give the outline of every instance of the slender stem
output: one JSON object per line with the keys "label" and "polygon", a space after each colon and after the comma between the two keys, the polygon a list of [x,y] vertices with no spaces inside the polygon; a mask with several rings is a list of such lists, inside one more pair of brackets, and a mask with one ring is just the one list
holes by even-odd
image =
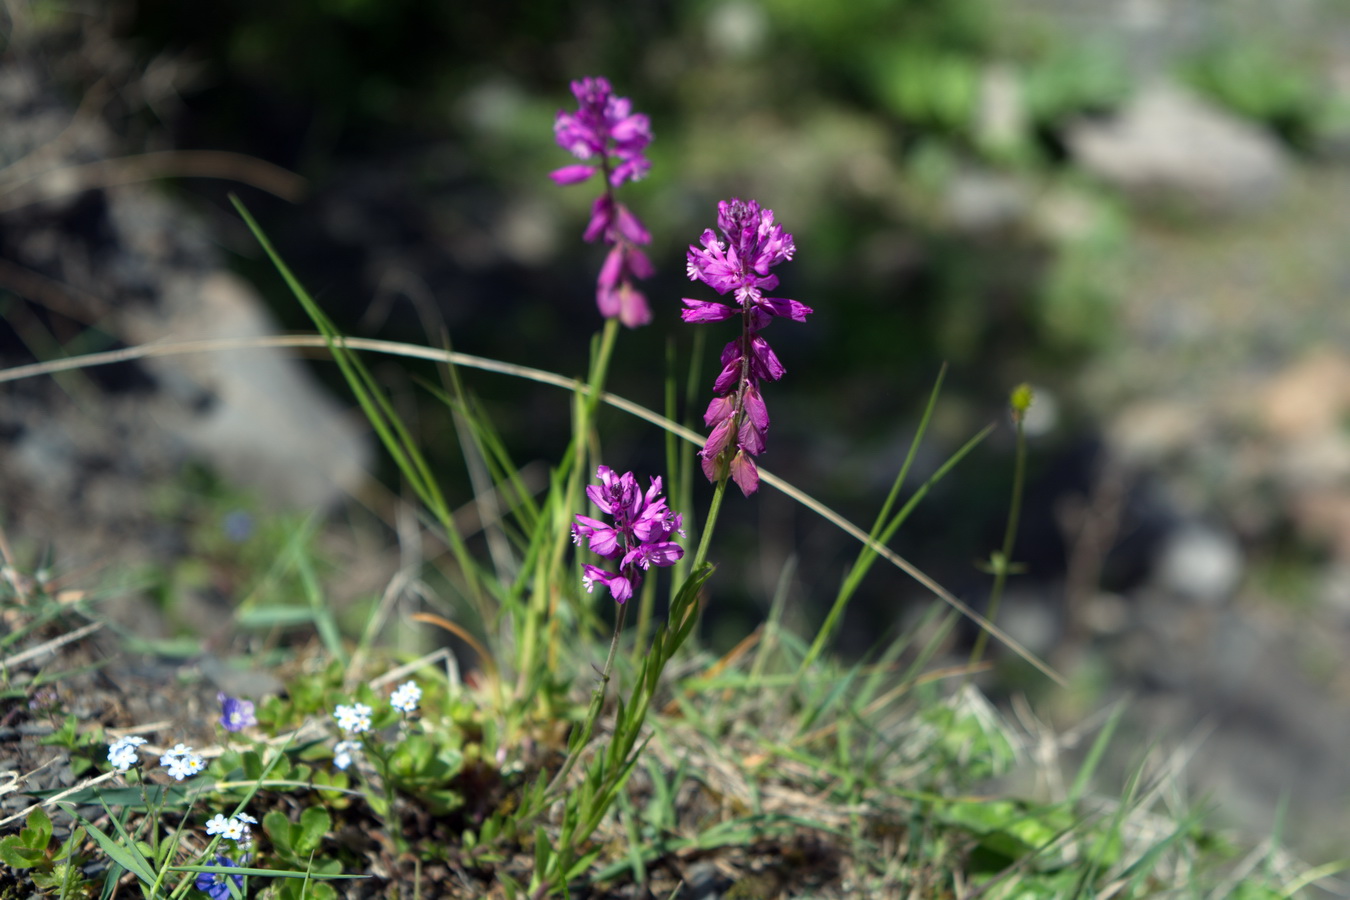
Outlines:
{"label": "slender stem", "polygon": [[706,560],[707,554],[711,544],[711,537],[714,532],[727,482],[727,477],[724,473],[715,486],[714,493],[702,531],[694,560],[690,568],[690,572],[698,572]]}
{"label": "slender stem", "polygon": [[541,569],[541,579],[537,582],[521,638],[517,687],[517,696],[524,696],[535,671],[539,631],[546,615],[551,622],[548,644],[550,666],[555,665],[558,626],[557,607],[560,594],[555,587],[563,582],[559,571],[570,534],[568,518],[577,505],[586,465],[586,446],[592,421],[600,400],[616,341],[619,323],[617,319],[607,319],[601,333],[599,346],[594,355],[584,396],[574,394],[575,419],[571,444],[564,456],[570,464],[561,507],[555,511],[554,543]]}
{"label": "slender stem", "polygon": [[618,648],[621,633],[625,622],[628,606],[624,604],[619,604],[616,616],[615,629],[604,667],[601,673],[600,690],[602,697],[611,675]]}
{"label": "slender stem", "polygon": [[[994,581],[985,618],[992,624],[996,621],[1007,577],[1012,567],[1012,556],[1017,535],[1025,476],[1026,445],[1023,415],[1014,415],[1016,442],[1014,478],[1009,511],[1000,555],[994,561]],[[977,637],[970,659],[972,668],[982,660],[989,635],[988,631],[982,629]]]}
{"label": "slender stem", "polygon": [[386,754],[388,748],[381,748],[379,753],[373,754],[380,763],[382,785],[387,811],[387,823],[393,826],[389,830],[395,845],[400,854],[406,853],[409,848],[400,815],[396,808],[396,801],[395,792],[390,773],[390,760]]}
{"label": "slender stem", "polygon": [[588,744],[595,725],[603,709],[603,701],[611,674],[627,612],[627,604],[620,604],[617,612],[614,632],[605,664],[600,676],[599,684],[593,693],[591,705],[583,727],[582,736],[544,792],[543,797],[545,801],[562,785],[579,758],[580,754]]}
{"label": "slender stem", "polygon": [[654,613],[655,600],[654,581],[644,582],[640,597],[631,661],[635,667],[639,664],[641,657],[646,651],[646,646]]}

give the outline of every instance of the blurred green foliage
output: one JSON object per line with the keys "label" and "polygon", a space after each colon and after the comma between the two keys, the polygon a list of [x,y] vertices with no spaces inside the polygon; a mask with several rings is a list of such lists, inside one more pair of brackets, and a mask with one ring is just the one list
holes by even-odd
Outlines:
{"label": "blurred green foliage", "polygon": [[1117,108],[1130,96],[1133,79],[1119,49],[1108,43],[1097,41],[1054,43],[1035,64],[1029,67],[1026,76],[1026,100],[1030,119],[1040,127],[1055,128],[1074,116],[1093,113],[1107,113]]}
{"label": "blurred green foliage", "polygon": [[1185,68],[1185,74],[1194,86],[1240,115],[1269,127],[1295,148],[1308,150],[1331,109],[1326,89],[1307,64],[1292,52],[1280,50],[1262,38],[1244,35],[1239,38],[1215,42]]}

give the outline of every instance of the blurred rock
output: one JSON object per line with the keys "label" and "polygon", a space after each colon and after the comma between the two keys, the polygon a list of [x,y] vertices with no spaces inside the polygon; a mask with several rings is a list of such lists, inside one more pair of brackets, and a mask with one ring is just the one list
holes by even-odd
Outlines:
{"label": "blurred rock", "polygon": [[[220,351],[146,360],[146,366],[162,384],[179,387],[161,392],[161,417],[190,455],[203,459],[229,480],[281,505],[300,509],[324,508],[360,483],[370,459],[369,446],[332,397],[322,392],[299,361],[280,350],[264,348]],[[227,272],[212,272],[201,278],[166,285],[159,316],[129,322],[128,333],[138,344],[168,339],[260,338],[277,332],[277,326],[253,287]],[[184,406],[184,389],[196,393],[199,399]]]}
{"label": "blurred rock", "polygon": [[954,174],[945,197],[945,217],[948,224],[956,230],[976,233],[1004,229],[1020,225],[1028,216],[1031,205],[1032,192],[1029,185],[1019,177],[990,170],[969,168]]}
{"label": "blurred rock", "polygon": [[1110,424],[1108,438],[1111,447],[1124,463],[1134,466],[1156,466],[1199,444],[1206,420],[1190,405],[1183,402],[1164,398],[1151,398],[1133,403],[1121,410]]}
{"label": "blurred rock", "polygon": [[1207,606],[1223,604],[1232,597],[1241,581],[1244,565],[1243,553],[1236,540],[1228,533],[1212,526],[1192,524],[1179,528],[1168,536],[1159,554],[1155,574],[1158,585],[1173,595]]}
{"label": "blurred rock", "polygon": [[1277,374],[1266,386],[1258,398],[1258,409],[1262,426],[1278,439],[1289,441],[1305,440],[1340,431],[1350,415],[1350,357],[1335,348],[1321,347],[1311,351],[1302,359]]}
{"label": "blurred rock", "polygon": [[1176,85],[1164,82],[1143,88],[1117,116],[1106,120],[1083,120],[1070,127],[1065,141],[1079,165],[1146,205],[1157,205],[1170,211],[1219,216],[1254,212],[1278,196],[1289,181],[1290,161],[1275,137],[1217,108]]}
{"label": "blurred rock", "polygon": [[1033,654],[1044,657],[1054,649],[1064,630],[1060,611],[1047,604],[1043,595],[1039,590],[1007,590],[1000,609],[997,623],[1001,629]]}
{"label": "blurred rock", "polygon": [[[287,350],[254,349],[167,356],[5,384],[0,409],[0,506],[12,535],[53,545],[63,558],[109,557],[125,563],[180,554],[182,537],[156,506],[189,462],[203,463],[233,485],[279,507],[321,510],[358,485],[372,456],[362,429]],[[0,72],[0,115],[6,123],[0,158],[8,167],[0,176],[0,288],[18,298],[5,310],[8,329],[0,330],[0,367],[30,362],[37,347],[41,356],[158,342],[211,338],[257,338],[277,333],[276,324],[255,290],[229,273],[215,238],[202,222],[151,184],[122,184],[84,174],[72,189],[72,168],[125,153],[101,118],[68,107],[41,69],[15,62]]]}
{"label": "blurred rock", "polygon": [[1350,566],[1350,433],[1344,425],[1350,418],[1350,358],[1337,349],[1318,347],[1273,376],[1257,394],[1257,416],[1264,440],[1268,443],[1268,476],[1273,476],[1279,502],[1296,535],[1331,552],[1335,561]]}

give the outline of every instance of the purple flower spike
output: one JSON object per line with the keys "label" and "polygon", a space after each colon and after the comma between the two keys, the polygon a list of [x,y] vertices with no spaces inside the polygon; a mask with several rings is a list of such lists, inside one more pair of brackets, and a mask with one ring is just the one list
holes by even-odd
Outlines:
{"label": "purple flower spike", "polygon": [[584,565],[583,586],[590,593],[597,583],[606,587],[617,602],[622,604],[632,597],[641,584],[642,572],[653,566],[668,567],[683,557],[683,550],[673,539],[674,534],[683,537],[682,516],[669,510],[661,494],[662,482],[659,477],[651,479],[649,489],[644,494],[632,472],[620,475],[602,464],[596,469],[600,484],[587,486],[586,492],[593,504],[614,521],[612,525],[584,515],[577,515],[572,530],[574,543],[580,544],[584,538],[592,552],[608,560],[618,560],[618,572],[611,572],[592,565]]}
{"label": "purple flower spike", "polygon": [[551,176],[560,184],[579,183],[603,168],[612,187],[617,187],[627,180],[639,180],[651,167],[643,152],[652,139],[649,120],[646,115],[632,112],[630,100],[614,96],[609,82],[604,77],[588,78],[572,82],[571,88],[580,108],[574,114],[559,110],[554,127],[557,143],[581,161],[601,156],[601,166],[572,165],[556,171]]}
{"label": "purple flower spike", "polygon": [[604,192],[596,199],[583,238],[588,242],[600,240],[613,246],[597,279],[597,305],[604,318],[618,318],[626,327],[635,328],[651,321],[651,313],[645,295],[634,287],[634,280],[650,277],[653,272],[650,262],[637,246],[650,243],[650,234],[640,220],[614,198],[614,189],[627,181],[636,181],[645,175],[651,166],[643,152],[652,139],[648,116],[632,112],[630,100],[614,96],[606,79],[596,77],[572,82],[572,90],[579,104],[576,113],[558,111],[554,126],[557,143],[581,160],[598,160],[590,164],[573,164],[552,172],[550,176],[559,185],[579,184],[599,172],[604,173]]}
{"label": "purple flower spike", "polygon": [[690,246],[687,256],[687,274],[691,280],[702,281],[721,295],[733,294],[736,305],[685,298],[681,318],[688,323],[718,322],[740,315],[743,333],[724,348],[721,358],[722,368],[713,385],[714,398],[703,417],[711,432],[701,453],[703,471],[711,482],[731,478],[747,497],[758,489],[759,475],[752,458],[763,452],[770,420],[759,386],[761,381],[779,381],[787,371],[760,332],[777,316],[803,323],[811,308],[795,300],[763,296],[778,286],[778,278],[769,270],[795,255],[794,237],[774,221],[773,210],[761,209],[758,202],[735,200],[719,202],[718,226],[725,240],[709,228],[702,233],[699,246]]}

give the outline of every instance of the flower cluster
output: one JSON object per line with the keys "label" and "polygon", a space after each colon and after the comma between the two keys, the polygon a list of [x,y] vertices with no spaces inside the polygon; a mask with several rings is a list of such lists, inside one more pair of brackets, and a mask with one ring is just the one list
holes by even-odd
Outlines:
{"label": "flower cluster", "polygon": [[109,745],[107,759],[117,771],[124,772],[136,765],[138,761],[138,747],[146,743],[146,739],[138,736],[129,735],[118,739]]}
{"label": "flower cluster", "polygon": [[579,159],[600,158],[600,165],[569,165],[550,174],[558,184],[573,184],[587,180],[599,171],[603,171],[610,186],[617,187],[627,180],[637,181],[649,171],[650,163],[642,154],[652,138],[648,116],[633,112],[630,99],[615,96],[607,79],[600,77],[588,77],[572,82],[571,89],[578,103],[577,113],[559,111],[555,120],[554,130],[558,144]]}
{"label": "flower cluster", "polygon": [[193,775],[197,774],[205,768],[204,758],[194,752],[192,747],[179,743],[160,757],[160,763],[167,771],[170,776],[180,781]]}
{"label": "flower cluster", "polygon": [[597,304],[603,317],[616,318],[631,329],[648,323],[652,316],[645,296],[634,287],[634,279],[648,278],[654,273],[650,261],[638,246],[650,243],[650,234],[636,216],[614,199],[614,190],[624,182],[641,178],[651,167],[643,152],[652,139],[648,116],[632,112],[630,99],[615,96],[606,78],[585,78],[573,82],[571,87],[578,103],[577,112],[558,111],[554,127],[557,143],[580,160],[598,159],[597,163],[574,164],[553,171],[549,177],[562,186],[586,181],[598,172],[604,174],[604,191],[596,200],[583,238],[590,243],[598,238],[612,246],[597,279]]}
{"label": "flower cluster", "polygon": [[[371,731],[373,709],[369,705],[357,702],[350,705],[339,705],[335,707],[333,715],[339,728],[348,735],[356,735]],[[422,695],[422,689],[416,682],[410,680],[398,686],[389,697],[390,706],[406,716],[417,711]],[[334,745],[334,765],[343,770],[348,769],[363,746],[361,741],[345,738]]]}
{"label": "flower cluster", "polygon": [[413,681],[408,681],[399,686],[390,696],[390,703],[393,708],[405,714],[410,714],[416,711],[422,694],[421,688]]}
{"label": "flower cluster", "polygon": [[372,710],[370,706],[358,702],[348,706],[342,705],[335,706],[334,717],[338,725],[344,732],[355,733],[362,733],[370,730]]}
{"label": "flower cluster", "polygon": [[662,482],[659,477],[652,478],[649,489],[643,494],[632,472],[618,475],[608,467],[601,465],[596,469],[601,485],[587,486],[586,493],[596,507],[614,520],[612,525],[584,515],[577,515],[572,530],[574,543],[579,544],[584,537],[591,551],[606,559],[619,561],[617,572],[610,572],[591,565],[584,565],[583,584],[589,593],[597,583],[607,587],[616,602],[623,603],[633,596],[641,582],[641,572],[653,565],[663,567],[672,565],[683,556],[683,549],[672,540],[672,535],[684,536],[681,516],[669,510],[661,494]]}
{"label": "flower cluster", "polygon": [[252,842],[251,826],[257,824],[257,820],[249,814],[241,812],[227,818],[219,813],[207,821],[205,828],[208,835],[220,835],[222,839],[236,842],[242,847],[247,848]]}
{"label": "flower cluster", "polygon": [[712,229],[704,229],[699,247],[690,246],[687,256],[688,278],[703,282],[720,294],[733,294],[737,305],[683,298],[682,320],[689,323],[718,322],[740,315],[742,323],[742,335],[726,345],[721,356],[722,369],[714,384],[715,396],[704,415],[705,423],[712,430],[701,453],[704,474],[714,483],[729,475],[747,497],[758,489],[759,475],[752,458],[763,451],[770,420],[760,390],[760,381],[778,381],[786,370],[760,333],[775,316],[802,322],[813,310],[798,301],[764,296],[778,286],[778,279],[769,269],[793,257],[795,249],[792,235],[774,222],[773,210],[761,209],[756,201],[719,201],[718,227],[725,238],[725,244]]}
{"label": "flower cluster", "polygon": [[[180,781],[201,772],[205,767],[205,760],[186,744],[179,743],[160,757],[160,765],[164,767],[170,776]],[[107,756],[109,762],[118,772],[124,772],[139,764],[139,747],[147,743],[144,738],[132,734],[119,738],[110,744]]]}
{"label": "flower cluster", "polygon": [[229,732],[240,732],[243,728],[257,725],[254,702],[231,697],[222,692],[216,696],[223,710],[219,720],[221,725]]}

